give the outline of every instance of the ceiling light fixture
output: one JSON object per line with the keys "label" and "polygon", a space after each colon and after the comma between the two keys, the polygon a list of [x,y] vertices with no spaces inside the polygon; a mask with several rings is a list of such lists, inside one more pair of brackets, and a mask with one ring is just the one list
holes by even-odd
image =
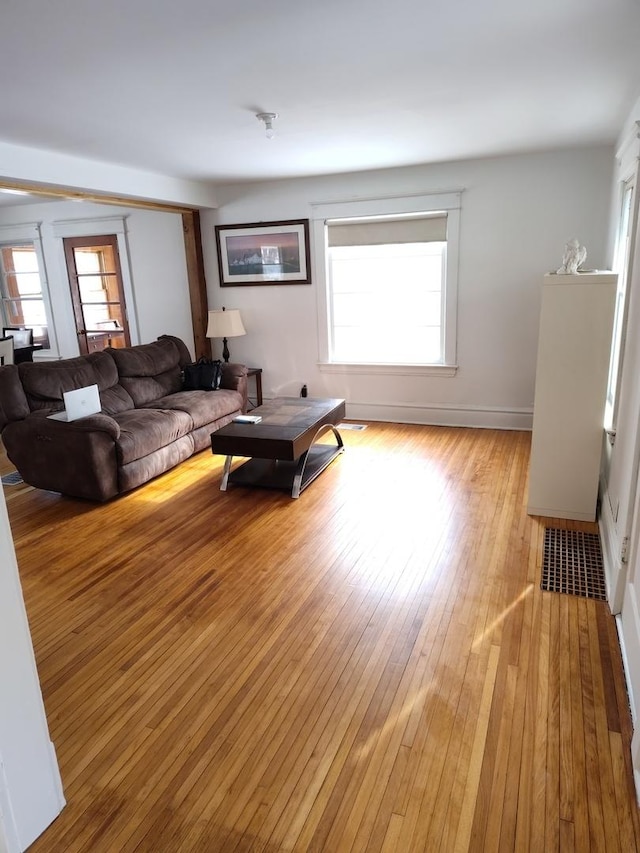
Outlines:
{"label": "ceiling light fixture", "polygon": [[275,134],[273,127],[273,122],[278,116],[278,114],[273,112],[263,112],[256,114],[256,118],[264,123],[266,131],[266,136],[269,140],[273,138]]}

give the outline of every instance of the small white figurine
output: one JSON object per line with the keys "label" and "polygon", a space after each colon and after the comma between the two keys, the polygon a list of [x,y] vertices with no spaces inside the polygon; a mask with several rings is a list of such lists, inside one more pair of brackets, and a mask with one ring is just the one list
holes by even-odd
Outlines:
{"label": "small white figurine", "polygon": [[562,266],[556,270],[557,274],[574,274],[578,272],[578,268],[583,264],[586,259],[587,253],[586,248],[580,245],[579,240],[575,238],[568,242],[565,246],[562,262]]}

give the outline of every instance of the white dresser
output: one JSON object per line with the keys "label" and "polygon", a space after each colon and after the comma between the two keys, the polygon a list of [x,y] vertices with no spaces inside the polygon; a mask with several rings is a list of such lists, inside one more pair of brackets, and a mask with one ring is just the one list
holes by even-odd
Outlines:
{"label": "white dresser", "polygon": [[604,416],[617,282],[617,276],[609,271],[568,275],[549,274],[544,276],[537,362],[528,505],[528,514],[589,521],[595,520],[604,426]]}

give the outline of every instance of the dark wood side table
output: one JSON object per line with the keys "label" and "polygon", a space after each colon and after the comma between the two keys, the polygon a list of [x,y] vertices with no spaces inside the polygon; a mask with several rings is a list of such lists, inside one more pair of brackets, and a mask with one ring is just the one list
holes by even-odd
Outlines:
{"label": "dark wood side table", "polygon": [[251,409],[256,408],[263,404],[262,389],[262,381],[261,376],[262,372],[262,368],[254,367],[247,367],[247,377],[253,377],[255,382],[255,404],[253,399],[249,396],[249,402]]}
{"label": "dark wood side table", "polygon": [[14,348],[14,363],[30,362],[33,361],[33,352],[38,351],[43,349],[43,345],[39,344],[34,344],[26,346]]}

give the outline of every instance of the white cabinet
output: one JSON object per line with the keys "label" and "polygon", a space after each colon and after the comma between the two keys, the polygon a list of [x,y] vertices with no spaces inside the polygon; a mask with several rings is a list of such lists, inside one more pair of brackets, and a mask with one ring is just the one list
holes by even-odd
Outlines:
{"label": "white cabinet", "polygon": [[530,469],[528,514],[589,521],[595,520],[604,426],[604,416],[615,303],[617,276],[609,272],[568,275],[549,274],[544,276],[538,350]]}

